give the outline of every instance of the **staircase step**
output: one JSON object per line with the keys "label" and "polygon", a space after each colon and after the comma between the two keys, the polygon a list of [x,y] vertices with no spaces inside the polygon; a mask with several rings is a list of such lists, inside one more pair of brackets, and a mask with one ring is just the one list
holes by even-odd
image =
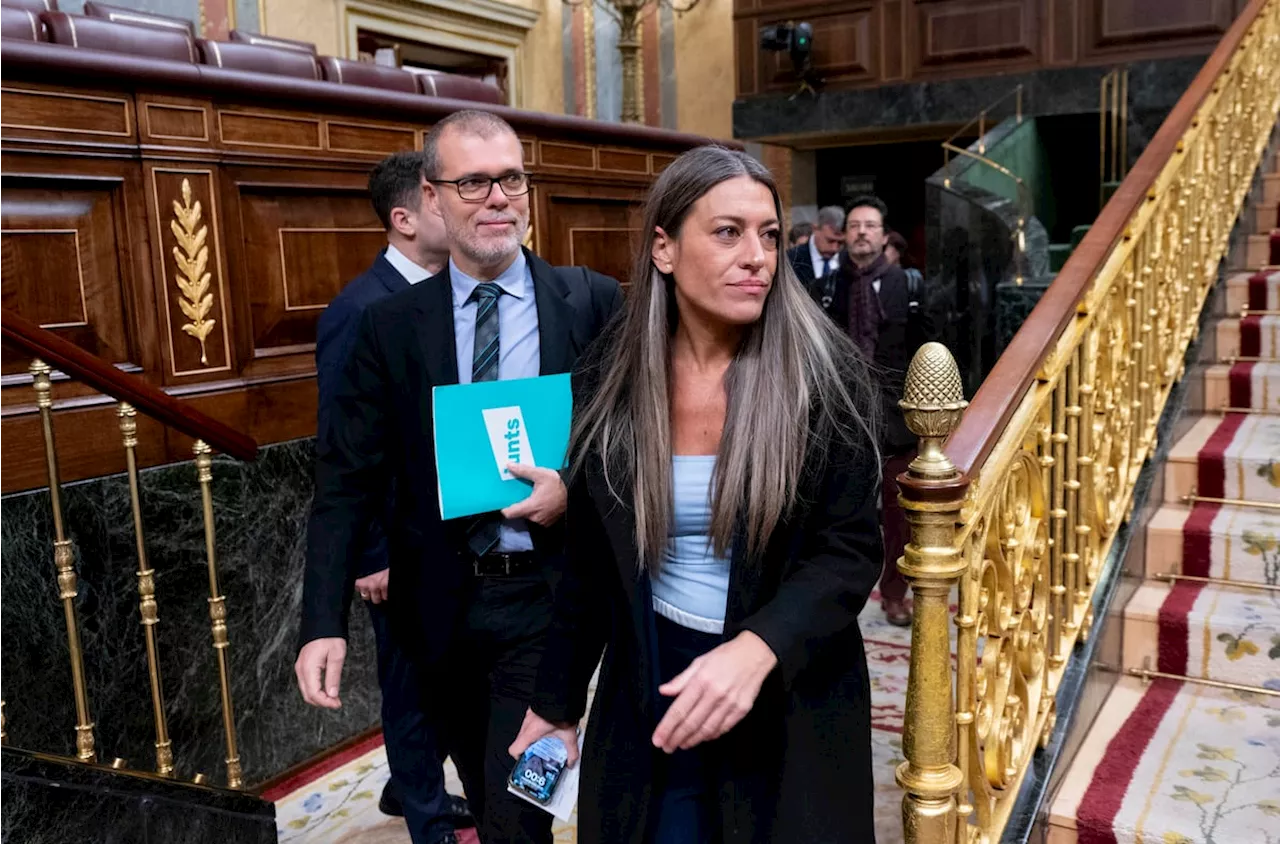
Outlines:
{"label": "staircase step", "polygon": [[1166,504],[1154,513],[1146,527],[1145,574],[1149,579],[1158,574],[1173,573],[1243,582],[1275,584],[1280,581],[1280,512],[1257,508],[1228,505],[1199,504],[1194,506]]}
{"label": "staircase step", "polygon": [[1280,361],[1246,362],[1232,364],[1213,364],[1203,368],[1204,410],[1211,412],[1226,407],[1263,409],[1280,412]]}
{"label": "staircase step", "polygon": [[1240,349],[1241,356],[1280,360],[1280,315],[1268,315],[1248,315],[1239,321]]}
{"label": "staircase step", "polygon": [[1270,315],[1253,315],[1242,318],[1238,316],[1226,316],[1215,321],[1215,340],[1213,352],[1217,360],[1226,360],[1241,357],[1258,357],[1280,360],[1280,316]]}
{"label": "staircase step", "polygon": [[1261,204],[1274,207],[1280,203],[1280,172],[1273,172],[1262,177],[1263,185]]}
{"label": "staircase step", "polygon": [[1229,314],[1238,314],[1247,304],[1251,310],[1280,310],[1280,272],[1240,272],[1229,276],[1226,283],[1226,308]]}
{"label": "staircase step", "polygon": [[1119,681],[1092,726],[1050,807],[1048,844],[1111,841],[1122,844],[1271,844],[1280,814],[1280,717],[1275,698],[1226,692],[1201,685],[1162,680],[1148,685],[1127,676]]}
{"label": "staircase step", "polygon": [[1215,414],[1200,417],[1186,434],[1171,447],[1165,473],[1165,501],[1177,504],[1194,489],[1199,495],[1266,502],[1280,503],[1280,416],[1256,414]]}
{"label": "staircase step", "polygon": [[1142,667],[1190,677],[1280,689],[1280,593],[1220,584],[1180,581],[1175,583],[1145,582],[1124,608],[1123,663],[1125,667]]}
{"label": "staircase step", "polygon": [[1247,240],[1247,245],[1244,251],[1244,268],[1257,269],[1274,264],[1271,260],[1271,234],[1250,234]]}
{"label": "staircase step", "polygon": [[1254,233],[1265,234],[1280,225],[1280,207],[1274,204],[1259,203],[1255,210],[1256,215]]}
{"label": "staircase step", "polygon": [[1227,360],[1240,356],[1240,321],[1238,317],[1225,317],[1215,321],[1214,326],[1214,334],[1215,340],[1212,354],[1216,360]]}

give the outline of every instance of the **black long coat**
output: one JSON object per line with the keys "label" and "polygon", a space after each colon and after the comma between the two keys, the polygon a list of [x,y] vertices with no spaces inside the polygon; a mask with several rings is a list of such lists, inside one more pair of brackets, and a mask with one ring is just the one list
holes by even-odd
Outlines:
{"label": "black long coat", "polygon": [[[877,514],[878,468],[873,452],[833,442],[812,447],[800,493],[806,505],[776,530],[760,563],[749,564],[740,550],[733,555],[725,627],[726,640],[743,630],[755,631],[778,656],[778,665],[765,682],[750,714],[714,745],[720,774],[724,844],[871,844],[874,840],[868,672],[857,618],[879,576],[882,556]],[[603,649],[604,658],[585,741],[578,811],[580,844],[645,844],[663,784],[654,780],[658,751],[650,744],[657,717],[652,611],[648,577],[639,574],[632,508],[611,496],[598,458],[576,475],[569,488],[567,566],[532,709],[551,721],[578,721],[583,714],[588,683]],[[614,477],[615,489],[630,490],[629,479]]]}

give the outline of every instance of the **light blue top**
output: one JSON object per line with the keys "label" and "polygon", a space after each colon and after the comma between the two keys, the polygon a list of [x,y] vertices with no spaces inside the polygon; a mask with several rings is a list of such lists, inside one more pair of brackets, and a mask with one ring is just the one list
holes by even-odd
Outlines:
{"label": "light blue top", "polygon": [[695,456],[675,455],[672,466],[673,510],[669,541],[660,571],[651,577],[654,610],[660,615],[686,627],[708,633],[722,633],[724,625],[731,561],[715,555],[711,538],[711,485],[716,459],[715,455]]}
{"label": "light blue top", "polygon": [[[510,267],[492,281],[504,291],[498,300],[499,338],[499,355],[498,378],[502,380],[537,377],[540,373],[540,344],[536,303],[532,275],[522,250]],[[462,272],[451,258],[449,262],[449,271],[452,287],[453,313],[459,383],[471,383],[476,316],[478,303],[470,298],[480,281]],[[525,520],[508,520],[501,526],[497,551],[510,553],[532,550],[533,546]]]}

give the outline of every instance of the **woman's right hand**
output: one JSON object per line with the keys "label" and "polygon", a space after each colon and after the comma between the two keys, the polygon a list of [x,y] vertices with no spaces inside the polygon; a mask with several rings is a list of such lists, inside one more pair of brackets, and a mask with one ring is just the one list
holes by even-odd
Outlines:
{"label": "woman's right hand", "polygon": [[573,767],[577,762],[579,757],[576,725],[570,724],[566,725],[550,722],[528,709],[519,733],[509,748],[509,755],[518,760],[526,750],[538,740],[547,736],[554,736],[563,742],[568,753],[566,767]]}

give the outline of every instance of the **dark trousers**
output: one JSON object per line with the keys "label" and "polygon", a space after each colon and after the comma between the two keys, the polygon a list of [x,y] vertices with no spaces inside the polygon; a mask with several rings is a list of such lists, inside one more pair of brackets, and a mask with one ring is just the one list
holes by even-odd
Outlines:
{"label": "dark trousers", "polygon": [[882,531],[884,558],[884,566],[879,586],[882,603],[892,601],[900,602],[905,599],[908,587],[907,581],[898,570],[897,561],[902,555],[909,537],[909,530],[904,513],[898,500],[899,489],[896,479],[898,475],[906,471],[909,464],[916,454],[916,448],[909,447],[905,450],[885,453],[882,490]]}
{"label": "dark trousers", "polygon": [[413,844],[434,844],[454,828],[449,812],[442,765],[444,757],[431,722],[423,708],[417,669],[392,635],[387,605],[368,603],[368,607],[377,645],[378,671],[382,697],[382,725],[393,791],[402,803],[405,819]]}
{"label": "dark trousers", "polygon": [[458,770],[483,844],[551,844],[551,814],[508,793],[506,784],[516,761],[506,751],[519,732],[531,697],[552,611],[551,587],[542,572],[501,577],[475,577],[468,585],[465,615],[446,664],[448,668],[437,677],[423,677],[425,695],[440,714],[439,733]]}
{"label": "dark trousers", "polygon": [[[713,844],[720,841],[719,783],[715,780],[713,755],[715,745],[713,741],[687,750],[677,750],[669,755],[657,750],[656,777],[661,789],[651,844]],[[694,659],[722,644],[723,637],[686,628],[658,615],[655,619],[658,669],[661,682],[667,682],[685,669]],[[659,695],[659,719],[664,716],[674,699]]]}

